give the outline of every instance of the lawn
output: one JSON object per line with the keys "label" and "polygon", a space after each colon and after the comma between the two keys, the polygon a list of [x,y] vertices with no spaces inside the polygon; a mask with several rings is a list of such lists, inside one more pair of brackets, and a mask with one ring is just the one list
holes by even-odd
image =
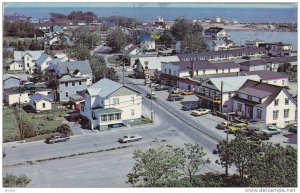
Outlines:
{"label": "lawn", "polygon": [[17,120],[16,119],[15,112],[14,114],[14,109],[10,108],[4,108],[3,111],[3,142],[11,141],[20,140],[20,134]]}

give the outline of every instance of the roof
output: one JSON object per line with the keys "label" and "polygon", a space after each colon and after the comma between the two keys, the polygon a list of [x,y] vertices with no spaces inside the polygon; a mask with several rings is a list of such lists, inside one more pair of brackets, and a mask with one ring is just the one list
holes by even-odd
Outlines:
{"label": "roof", "polygon": [[42,101],[40,100],[45,100],[51,102],[52,102],[52,99],[48,96],[44,95],[37,93],[39,94],[35,94],[30,97],[30,100],[33,100],[35,102]]}
{"label": "roof", "polygon": [[72,73],[77,70],[80,71],[81,74],[92,74],[91,66],[88,60],[83,60],[85,61],[81,61],[63,62],[59,62],[57,63],[58,69],[60,74],[68,74]]}
{"label": "roof", "polygon": [[297,56],[292,56],[290,57],[279,57],[267,59],[267,62],[276,63],[280,63],[293,62],[297,61]]}
{"label": "roof", "polygon": [[14,51],[14,60],[17,61],[21,61],[23,57],[27,54],[30,54],[28,55],[32,56],[33,60],[37,60],[44,52],[43,50],[39,50],[39,51]]}
{"label": "roof", "polygon": [[263,80],[270,80],[275,79],[288,78],[288,76],[278,72],[270,71],[251,71],[246,73],[248,74],[246,75],[257,75]]}
{"label": "roof", "polygon": [[[261,95],[265,95],[263,94],[269,93],[268,98],[261,104],[258,105],[264,107],[269,105],[278,95],[283,89],[286,89],[283,87],[277,86],[269,84],[251,80],[247,80],[242,86],[238,92],[246,88],[251,88],[251,90],[247,90],[250,95],[259,97]],[[256,94],[257,93],[259,94]]]}
{"label": "roof", "polygon": [[81,80],[85,81],[88,79],[85,77],[72,77],[68,75],[66,75],[62,76],[59,80],[59,82],[65,82],[74,81]]}
{"label": "roof", "polygon": [[51,60],[51,56],[45,53],[44,53],[37,59],[36,64],[40,66],[42,64],[48,59],[50,58]]}
{"label": "roof", "polygon": [[257,48],[246,48],[230,50],[215,51],[201,52],[195,53],[177,54],[180,60],[187,58],[208,57],[212,56],[229,55],[247,54],[255,52],[257,53],[260,52],[265,52],[266,54],[267,50],[264,48],[261,47]]}
{"label": "roof", "polygon": [[255,92],[255,96],[257,96],[259,98],[264,98],[272,94],[269,92],[264,91],[255,89],[253,88],[247,87],[245,88],[244,88],[238,91],[238,92],[243,94],[250,95],[252,96]]}
{"label": "roof", "polygon": [[[230,61],[231,62],[225,62],[211,63],[206,60],[197,60],[199,61],[194,61],[194,70],[198,70],[213,69],[222,69],[235,68],[239,68],[239,65],[234,62]],[[180,71],[191,71],[192,62],[188,61],[181,61],[177,62],[169,62],[171,63],[175,65],[181,66],[180,67]]]}
{"label": "roof", "polygon": [[227,43],[223,40],[212,40],[212,41],[215,45],[220,44],[225,44]]}
{"label": "roof", "polygon": [[266,61],[264,60],[249,60],[251,61],[241,62],[240,65],[249,66],[250,67],[251,66],[255,66],[266,65]]}
{"label": "roof", "polygon": [[139,35],[138,39],[141,41],[155,41],[155,38],[153,38],[150,36],[146,34],[142,34],[140,35]]}
{"label": "roof", "polygon": [[255,75],[243,76],[225,77],[217,77],[207,79],[220,91],[221,91],[221,83],[223,80],[223,92],[227,92],[236,91],[248,80],[254,80],[258,81],[260,80],[259,76]]}
{"label": "roof", "polygon": [[123,86],[122,84],[108,79],[106,78],[104,78],[95,83],[87,88],[87,92],[92,96],[96,96],[97,95],[101,97],[106,97],[117,90]]}
{"label": "roof", "polygon": [[98,113],[101,115],[105,114],[120,113],[122,112],[122,110],[114,108],[101,108],[97,109],[91,110]]}
{"label": "roof", "polygon": [[206,29],[204,33],[217,33],[223,30],[223,28],[215,27],[211,27],[207,29]]}
{"label": "roof", "polygon": [[144,69],[145,67],[145,62],[147,63],[148,61],[148,68],[151,69],[157,69],[159,72],[161,69],[161,63],[164,62],[178,62],[180,61],[178,57],[176,56],[168,56],[164,57],[142,57],[138,58],[140,62],[140,63],[143,67]]}
{"label": "roof", "polygon": [[15,76],[11,74],[3,74],[3,78],[2,76],[3,81],[10,78],[14,78],[20,80],[22,80],[16,76]]}
{"label": "roof", "polygon": [[133,50],[137,49],[137,46],[134,45],[132,46],[127,49],[123,49],[123,54],[125,55],[129,55]]}
{"label": "roof", "polygon": [[105,21],[104,26],[109,27],[116,27],[116,23],[114,22],[106,22]]}

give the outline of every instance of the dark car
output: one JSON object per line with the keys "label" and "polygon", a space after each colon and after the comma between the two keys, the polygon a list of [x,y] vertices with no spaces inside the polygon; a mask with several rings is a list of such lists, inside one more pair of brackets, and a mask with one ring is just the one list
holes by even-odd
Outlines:
{"label": "dark car", "polygon": [[182,110],[186,110],[184,111],[190,110],[194,110],[198,108],[198,105],[194,103],[188,103],[190,104],[186,104],[182,106]]}
{"label": "dark car", "polygon": [[168,98],[166,99],[169,101],[180,101],[184,99],[184,97],[178,94],[169,94]]}
{"label": "dark car", "polygon": [[254,141],[264,140],[268,140],[273,136],[265,133],[266,132],[258,131],[254,131],[251,136],[250,139]]}
{"label": "dark car", "polygon": [[47,137],[45,141],[47,144],[51,144],[60,142],[64,142],[69,141],[70,137],[68,135],[64,134],[60,135],[57,135],[49,137]]}

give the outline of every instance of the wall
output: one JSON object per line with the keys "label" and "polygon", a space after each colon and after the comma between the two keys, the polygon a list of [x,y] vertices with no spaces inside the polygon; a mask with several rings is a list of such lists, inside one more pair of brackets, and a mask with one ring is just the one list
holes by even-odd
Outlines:
{"label": "wall", "polygon": [[10,78],[9,78],[3,81],[3,89],[5,89],[15,87],[19,87],[20,85],[20,80],[12,77]]}
{"label": "wall", "polygon": [[[65,83],[66,82],[60,82],[59,87],[59,98],[60,102],[65,102],[69,101],[69,97],[66,97],[66,92],[68,92],[68,96],[75,95],[77,91],[82,91],[86,89],[87,88],[87,84],[85,80],[81,80],[81,85],[79,85],[79,80],[76,80],[68,82],[68,86],[66,88]],[[72,86],[72,82],[75,82],[75,86]]]}
{"label": "wall", "polygon": [[261,82],[267,83],[272,85],[281,86],[288,86],[289,84],[288,78],[281,78],[279,79],[265,80]]}
{"label": "wall", "polygon": [[15,104],[17,103],[18,105],[20,101],[22,105],[24,103],[29,103],[30,101],[30,97],[29,99],[28,93],[22,93],[20,98],[20,94],[16,94],[8,95],[8,101],[7,101],[9,105]]}
{"label": "wall", "polygon": [[24,69],[24,65],[23,67],[24,63],[21,61],[16,61],[11,64],[10,65],[10,70],[23,70]]}
{"label": "wall", "polygon": [[25,54],[24,58],[24,62],[25,70],[27,71],[31,70],[29,69],[35,65],[36,64],[32,61],[32,57],[27,54]]}
{"label": "wall", "polygon": [[[51,110],[52,109],[52,105],[51,102],[45,100],[41,100],[37,102],[36,103],[36,111],[42,111]],[[45,103],[45,108],[42,107],[43,103]]]}

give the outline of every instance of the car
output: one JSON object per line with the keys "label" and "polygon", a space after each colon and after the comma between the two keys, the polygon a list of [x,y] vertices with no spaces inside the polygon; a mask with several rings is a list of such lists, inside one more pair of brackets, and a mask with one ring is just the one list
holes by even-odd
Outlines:
{"label": "car", "polygon": [[280,134],[281,132],[281,130],[276,127],[270,126],[272,127],[269,126],[261,131],[265,132],[264,133],[272,135]]}
{"label": "car", "polygon": [[6,154],[3,150],[3,158],[7,157],[6,156]]}
{"label": "car", "polygon": [[154,92],[150,93],[147,93],[146,97],[150,99],[156,100],[157,96],[156,98],[156,93]]}
{"label": "car", "polygon": [[251,137],[254,132],[259,131],[259,128],[255,126],[248,126],[247,128],[238,130],[237,134],[236,132],[237,135],[241,134],[246,136],[247,137]]}
{"label": "car", "polygon": [[251,136],[250,139],[251,140],[255,141],[264,140],[268,140],[273,136],[265,133],[266,132],[260,131],[254,131]]}
{"label": "car", "polygon": [[169,94],[168,98],[166,99],[169,101],[180,101],[184,99],[184,97],[178,94]]}
{"label": "car", "polygon": [[296,134],[297,132],[297,124],[295,124],[291,126],[288,130],[288,131]]}
{"label": "car", "polygon": [[182,94],[182,90],[178,88],[174,88],[170,89],[170,94]]}
{"label": "car", "polygon": [[200,108],[198,109],[194,110],[190,113],[195,116],[199,116],[210,113],[212,111],[209,109]]}
{"label": "car", "polygon": [[216,128],[222,130],[226,129],[228,125],[228,121],[224,121],[226,122],[223,122],[219,124],[218,124]]}
{"label": "car", "polygon": [[126,143],[131,142],[138,141],[142,140],[142,137],[138,135],[127,135],[122,138],[120,138],[119,137],[118,142],[122,143]]}
{"label": "car", "polygon": [[186,104],[182,106],[182,110],[193,110],[198,108],[198,105],[194,103],[188,103],[190,104]]}
{"label": "car", "polygon": [[162,86],[158,86],[153,89],[156,91],[169,90],[169,87],[161,85]]}
{"label": "car", "polygon": [[129,74],[128,77],[131,78],[136,78],[134,74]]}
{"label": "car", "polygon": [[231,133],[235,133],[239,131],[241,129],[243,129],[247,127],[247,124],[245,123],[237,123],[229,125],[228,130],[229,128],[228,132]]}
{"label": "car", "polygon": [[159,84],[151,82],[149,85],[149,87],[156,87],[161,86]]}
{"label": "car", "polygon": [[182,93],[182,95],[193,95],[193,92],[190,90],[183,90]]}
{"label": "car", "polygon": [[115,124],[111,125],[111,128],[117,128],[123,126],[120,124]]}
{"label": "car", "polygon": [[70,137],[68,135],[64,134],[60,135],[56,135],[49,137],[47,137],[45,141],[47,144],[51,144],[60,142],[64,142],[69,141]]}

